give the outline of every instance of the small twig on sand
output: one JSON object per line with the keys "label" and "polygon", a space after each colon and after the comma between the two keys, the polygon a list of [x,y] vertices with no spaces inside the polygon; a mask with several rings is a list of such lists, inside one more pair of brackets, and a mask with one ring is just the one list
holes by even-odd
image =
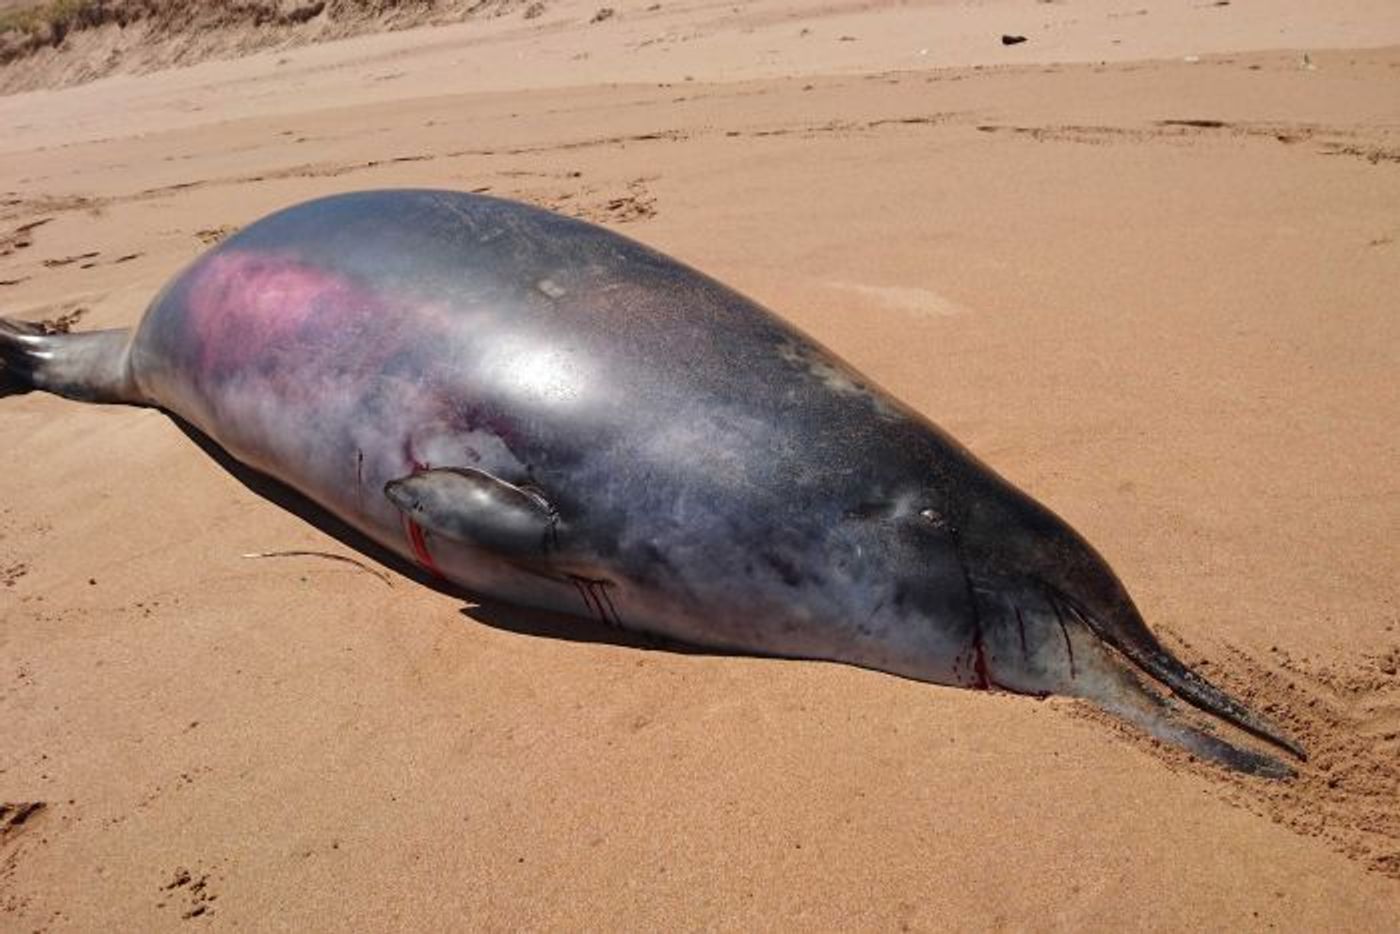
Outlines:
{"label": "small twig on sand", "polygon": [[359,560],[346,556],[325,552],[309,550],[285,550],[280,551],[245,553],[240,557],[247,558],[311,557],[318,557],[348,563],[379,578],[388,586],[393,587],[392,581],[388,575],[367,565]]}

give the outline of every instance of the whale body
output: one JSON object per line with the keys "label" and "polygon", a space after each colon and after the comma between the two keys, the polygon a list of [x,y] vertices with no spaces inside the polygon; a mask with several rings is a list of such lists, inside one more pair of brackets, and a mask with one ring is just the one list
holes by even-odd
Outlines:
{"label": "whale body", "polygon": [[0,318],[0,383],[10,392],[42,389],[83,400],[158,406],[194,426],[234,458],[294,489],[377,542],[457,587],[518,604],[591,615],[611,624],[717,649],[844,662],[937,684],[1086,698],[1157,736],[1231,768],[1272,777],[1292,774],[1280,759],[1196,725],[1176,697],[1301,758],[1304,752],[1280,730],[1184,666],[1154,637],[1104,559],[1061,519],[1007,482],[941,430],[786,322],[718,282],[639,243],[590,224],[510,201],[445,191],[397,190],[345,194],[296,205],[252,224],[199,257],[163,287],[135,329],[52,335],[33,325]]}

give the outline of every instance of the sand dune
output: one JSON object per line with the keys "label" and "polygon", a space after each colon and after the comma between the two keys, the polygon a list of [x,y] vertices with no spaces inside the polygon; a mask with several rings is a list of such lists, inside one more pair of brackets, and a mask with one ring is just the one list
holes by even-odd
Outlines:
{"label": "sand dune", "polygon": [[492,192],[595,220],[683,259],[748,293],[835,349],[1070,520],[1107,555],[1156,630],[1193,665],[1289,725],[1313,755],[1286,786],[1231,777],[1164,749],[1074,703],[944,689],[838,666],[657,651],[578,621],[462,603],[402,575],[309,556],[245,559],[253,551],[352,551],[238,482],[156,411],[84,406],[37,394],[0,401],[0,802],[0,926],[17,930],[241,928],[1168,928],[1373,930],[1400,914],[1400,642],[1396,583],[1400,208],[1400,20],[1389,3],[840,5],[662,3],[589,24],[596,4],[550,3],[544,15],[376,35],[0,98],[0,311],[85,328],[131,325],[160,284],[208,245],[272,209],[319,193],[417,184]]}

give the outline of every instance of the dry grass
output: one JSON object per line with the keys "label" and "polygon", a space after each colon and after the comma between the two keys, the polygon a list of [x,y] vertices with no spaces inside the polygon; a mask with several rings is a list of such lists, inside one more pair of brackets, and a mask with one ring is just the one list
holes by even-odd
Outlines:
{"label": "dry grass", "polygon": [[0,34],[12,32],[35,34],[45,31],[61,34],[82,18],[85,13],[89,14],[101,6],[99,0],[52,0],[46,3],[34,3],[29,0],[0,0]]}
{"label": "dry grass", "polygon": [[124,28],[139,24],[146,39],[160,41],[175,36],[206,35],[220,30],[249,29],[267,33],[269,41],[288,38],[287,34],[314,25],[319,38],[385,28],[399,28],[432,20],[496,14],[515,5],[509,0],[289,0],[233,0],[224,4],[195,0],[0,0],[0,65],[21,59],[41,50],[63,46],[67,38],[84,30],[115,24]]}
{"label": "dry grass", "polygon": [[40,48],[59,45],[72,30],[100,24],[115,18],[112,14],[119,14],[119,9],[111,9],[100,0],[52,0],[42,3],[20,1],[6,2],[0,9],[0,63],[5,63],[30,54]]}

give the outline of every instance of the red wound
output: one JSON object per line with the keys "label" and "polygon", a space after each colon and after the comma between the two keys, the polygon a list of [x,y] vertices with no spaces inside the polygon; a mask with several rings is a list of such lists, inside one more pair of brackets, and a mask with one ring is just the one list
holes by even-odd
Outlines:
{"label": "red wound", "polygon": [[995,685],[990,676],[985,654],[984,646],[979,634],[974,646],[975,652],[974,667],[978,680],[976,687],[982,690],[989,690]]}
{"label": "red wound", "polygon": [[443,574],[436,565],[428,549],[425,535],[421,527],[405,514],[403,519],[407,536],[415,558],[422,567],[435,577],[445,579]]}

